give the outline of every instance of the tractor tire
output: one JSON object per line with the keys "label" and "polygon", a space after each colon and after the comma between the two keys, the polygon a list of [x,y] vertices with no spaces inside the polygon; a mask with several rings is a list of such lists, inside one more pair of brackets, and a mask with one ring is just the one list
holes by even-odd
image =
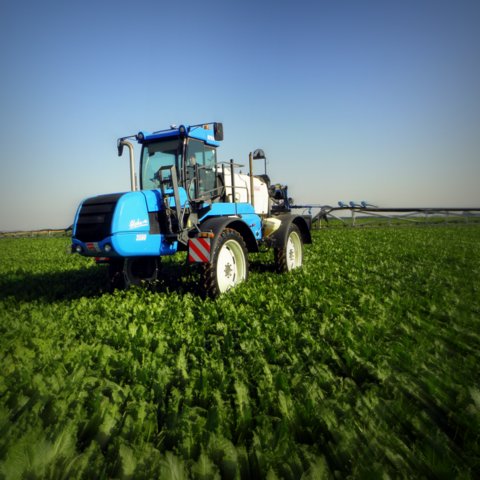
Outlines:
{"label": "tractor tire", "polygon": [[125,278],[123,273],[124,265],[124,259],[112,258],[109,263],[108,268],[108,290],[113,291],[117,289],[121,290],[125,288]]}
{"label": "tractor tire", "polygon": [[298,227],[293,222],[289,228],[286,241],[282,247],[274,249],[274,261],[277,272],[281,273],[285,273],[301,267],[303,263],[303,241],[301,233]]}
{"label": "tractor tire", "polygon": [[211,297],[215,298],[241,283],[246,281],[248,277],[249,264],[246,245],[241,235],[235,230],[227,228],[220,234],[214,250],[211,254],[210,262],[204,264],[203,271],[203,293]]}
{"label": "tractor tire", "polygon": [[140,285],[144,282],[151,283],[155,281],[159,278],[160,268],[160,257],[131,257],[125,259],[122,273],[124,278],[125,289],[133,285]]}

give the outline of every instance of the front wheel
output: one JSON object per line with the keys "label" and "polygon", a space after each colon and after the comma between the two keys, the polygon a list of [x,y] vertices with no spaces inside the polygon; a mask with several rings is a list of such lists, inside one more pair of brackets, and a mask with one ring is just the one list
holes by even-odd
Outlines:
{"label": "front wheel", "polygon": [[301,233],[298,227],[293,222],[289,227],[285,244],[282,247],[274,249],[274,259],[276,270],[280,273],[288,272],[302,266],[303,262],[303,241]]}
{"label": "front wheel", "polygon": [[134,257],[126,258],[124,264],[123,273],[125,281],[125,285],[127,288],[133,285],[140,285],[144,282],[149,283],[156,281],[159,277],[160,267],[160,257],[148,257]]}
{"label": "front wheel", "polygon": [[248,276],[248,262],[246,245],[241,235],[235,230],[226,228],[220,235],[214,250],[211,255],[210,262],[204,265],[203,278],[204,293],[214,298],[239,284],[247,280]]}
{"label": "front wheel", "polygon": [[131,257],[129,258],[117,258],[110,261],[108,276],[109,280],[109,286],[111,290],[128,288],[132,285],[139,285],[145,282],[149,283],[153,282],[159,278],[160,268],[160,257]]}
{"label": "front wheel", "polygon": [[123,274],[123,269],[124,259],[111,258],[109,262],[108,267],[108,289],[111,291],[118,289],[122,289],[125,288],[125,282]]}

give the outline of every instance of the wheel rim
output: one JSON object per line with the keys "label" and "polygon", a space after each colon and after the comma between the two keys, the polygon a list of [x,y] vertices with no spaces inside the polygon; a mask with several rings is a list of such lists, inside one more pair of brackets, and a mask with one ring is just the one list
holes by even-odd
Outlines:
{"label": "wheel rim", "polygon": [[221,294],[223,293],[246,279],[246,260],[241,246],[236,240],[227,240],[223,245],[218,255],[216,270],[218,287]]}
{"label": "wheel rim", "polygon": [[287,270],[289,271],[299,267],[302,265],[302,242],[300,237],[298,233],[292,230],[289,235],[287,242],[286,249],[286,258]]}

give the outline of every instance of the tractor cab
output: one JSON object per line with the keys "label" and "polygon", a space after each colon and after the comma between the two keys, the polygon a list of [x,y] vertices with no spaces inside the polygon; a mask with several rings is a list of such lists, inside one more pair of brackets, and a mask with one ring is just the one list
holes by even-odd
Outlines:
{"label": "tractor cab", "polygon": [[221,140],[218,124],[214,124],[213,130],[209,125],[203,125],[187,127],[183,126],[149,134],[141,132],[136,136],[138,142],[142,144],[142,149],[140,163],[140,190],[148,190],[168,188],[173,189],[173,182],[184,189],[191,203],[207,201],[219,196],[220,188],[217,173],[217,160],[216,149],[219,144],[216,139]]}

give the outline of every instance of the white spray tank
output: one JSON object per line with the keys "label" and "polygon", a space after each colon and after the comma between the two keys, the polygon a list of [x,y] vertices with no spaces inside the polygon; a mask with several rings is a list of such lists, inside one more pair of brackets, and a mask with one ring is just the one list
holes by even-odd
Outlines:
{"label": "white spray tank", "polygon": [[[240,173],[234,173],[233,178],[234,186],[232,189],[232,177],[229,169],[225,169],[223,177],[224,181],[226,198],[228,202],[243,203],[251,203],[254,207],[256,215],[267,215],[269,211],[269,196],[267,184],[262,180],[256,177],[253,178],[253,188],[254,194],[252,200],[252,183],[249,175]],[[233,198],[233,190],[235,193],[235,198]]]}

